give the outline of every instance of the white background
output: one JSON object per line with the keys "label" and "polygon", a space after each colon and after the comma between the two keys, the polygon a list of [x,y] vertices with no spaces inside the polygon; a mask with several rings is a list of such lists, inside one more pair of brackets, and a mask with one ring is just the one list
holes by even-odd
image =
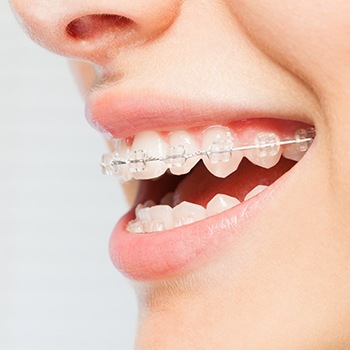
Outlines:
{"label": "white background", "polygon": [[74,83],[65,59],[48,52],[31,42],[20,29],[9,9],[8,1],[0,0],[0,9],[0,350],[54,350],[131,349],[136,327],[136,300],[129,282],[114,269],[108,257],[108,240],[114,224],[127,208],[116,179],[102,176],[99,167],[99,160],[106,147],[100,135],[88,125],[84,118],[84,104]]}

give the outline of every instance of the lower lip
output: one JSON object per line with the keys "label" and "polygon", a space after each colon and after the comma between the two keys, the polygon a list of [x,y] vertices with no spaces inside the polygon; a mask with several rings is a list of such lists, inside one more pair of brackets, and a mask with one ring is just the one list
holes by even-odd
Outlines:
{"label": "lower lip", "polygon": [[146,234],[133,234],[126,231],[126,224],[134,218],[134,207],[119,221],[114,230],[110,242],[110,255],[116,268],[129,277],[136,280],[155,280],[172,277],[178,274],[189,272],[194,269],[200,264],[235,240],[237,236],[247,231],[248,225],[253,218],[258,220],[260,215],[266,216],[266,212],[269,212],[269,202],[276,200],[277,194],[282,191],[291,176],[298,172],[303,159],[260,194],[225,212],[189,225],[161,232]]}

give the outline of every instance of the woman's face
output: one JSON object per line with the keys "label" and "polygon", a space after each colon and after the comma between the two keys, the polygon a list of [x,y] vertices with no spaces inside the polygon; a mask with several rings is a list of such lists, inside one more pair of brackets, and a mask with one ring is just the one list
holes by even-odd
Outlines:
{"label": "woman's face", "polygon": [[[12,0],[13,7],[31,37],[52,51],[90,63],[82,65],[87,90],[87,115],[90,122],[103,134],[122,139],[118,147],[119,157],[126,162],[114,167],[127,179],[139,179],[127,183],[130,193],[139,185],[136,204],[153,199],[153,208],[139,211],[135,222],[135,207],[116,225],[110,244],[111,256],[116,266],[134,280],[140,303],[140,316],[137,349],[344,349],[350,347],[350,214],[350,2],[346,0],[303,1],[173,0],[105,0],[101,1],[57,0]],[[280,139],[295,139],[295,130],[316,128],[316,138],[299,163],[286,158],[300,159],[308,142],[287,146],[245,150],[231,150],[236,146]],[[262,193],[244,202],[245,195],[258,185],[269,185]],[[97,78],[93,85],[86,74],[93,71]],[[144,162],[143,156],[153,154],[156,160]],[[209,201],[219,193],[230,197],[218,197],[205,209]],[[199,153],[203,156],[205,165],[198,163]],[[167,174],[155,180],[168,169]]]}

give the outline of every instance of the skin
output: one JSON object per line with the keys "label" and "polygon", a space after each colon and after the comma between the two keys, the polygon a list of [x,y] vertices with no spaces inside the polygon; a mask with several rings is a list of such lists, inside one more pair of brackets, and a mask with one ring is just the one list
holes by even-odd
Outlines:
{"label": "skin", "polygon": [[[248,228],[234,243],[189,273],[164,281],[135,283],[140,303],[139,329],[136,342],[136,349],[350,349],[350,341],[350,143],[349,139],[350,123],[350,2],[346,0],[303,1],[283,0],[214,0],[210,1],[150,0],[102,0],[57,0],[12,0],[13,7],[31,37],[47,48],[60,54],[93,63],[81,66],[85,92],[92,86],[95,65],[99,67],[99,78],[113,82],[116,90],[147,88],[179,96],[200,96],[211,101],[269,108],[282,113],[301,113],[306,121],[316,125],[318,137],[314,148],[304,164],[303,176],[290,181],[278,196],[264,219],[253,219]],[[66,25],[83,16],[103,13],[116,14],[131,19],[136,25],[115,25],[97,20],[76,35],[74,40],[66,34]],[[121,72],[124,78],[118,81]]]}

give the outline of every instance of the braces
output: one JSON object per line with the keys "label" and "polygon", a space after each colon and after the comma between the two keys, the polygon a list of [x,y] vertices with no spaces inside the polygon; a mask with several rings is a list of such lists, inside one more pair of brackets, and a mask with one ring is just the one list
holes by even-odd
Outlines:
{"label": "braces", "polygon": [[232,138],[228,138],[224,140],[215,142],[210,148],[186,154],[185,146],[181,145],[175,146],[170,148],[170,152],[164,157],[158,157],[146,154],[142,149],[138,150],[132,152],[132,156],[128,159],[121,159],[117,152],[108,153],[103,155],[101,165],[103,174],[108,175],[117,175],[119,166],[129,165],[131,173],[143,172],[149,162],[163,162],[167,164],[168,168],[175,167],[180,167],[184,165],[188,159],[195,157],[201,157],[206,156],[214,163],[227,162],[232,158],[232,153],[238,151],[257,150],[260,157],[274,156],[279,152],[280,146],[293,145],[299,145],[300,152],[306,152],[316,135],[315,128],[312,127],[308,129],[300,129],[295,132],[295,137],[290,139],[280,140],[276,134],[269,132],[265,132],[258,134],[255,140],[255,144],[251,145],[234,146]]}

